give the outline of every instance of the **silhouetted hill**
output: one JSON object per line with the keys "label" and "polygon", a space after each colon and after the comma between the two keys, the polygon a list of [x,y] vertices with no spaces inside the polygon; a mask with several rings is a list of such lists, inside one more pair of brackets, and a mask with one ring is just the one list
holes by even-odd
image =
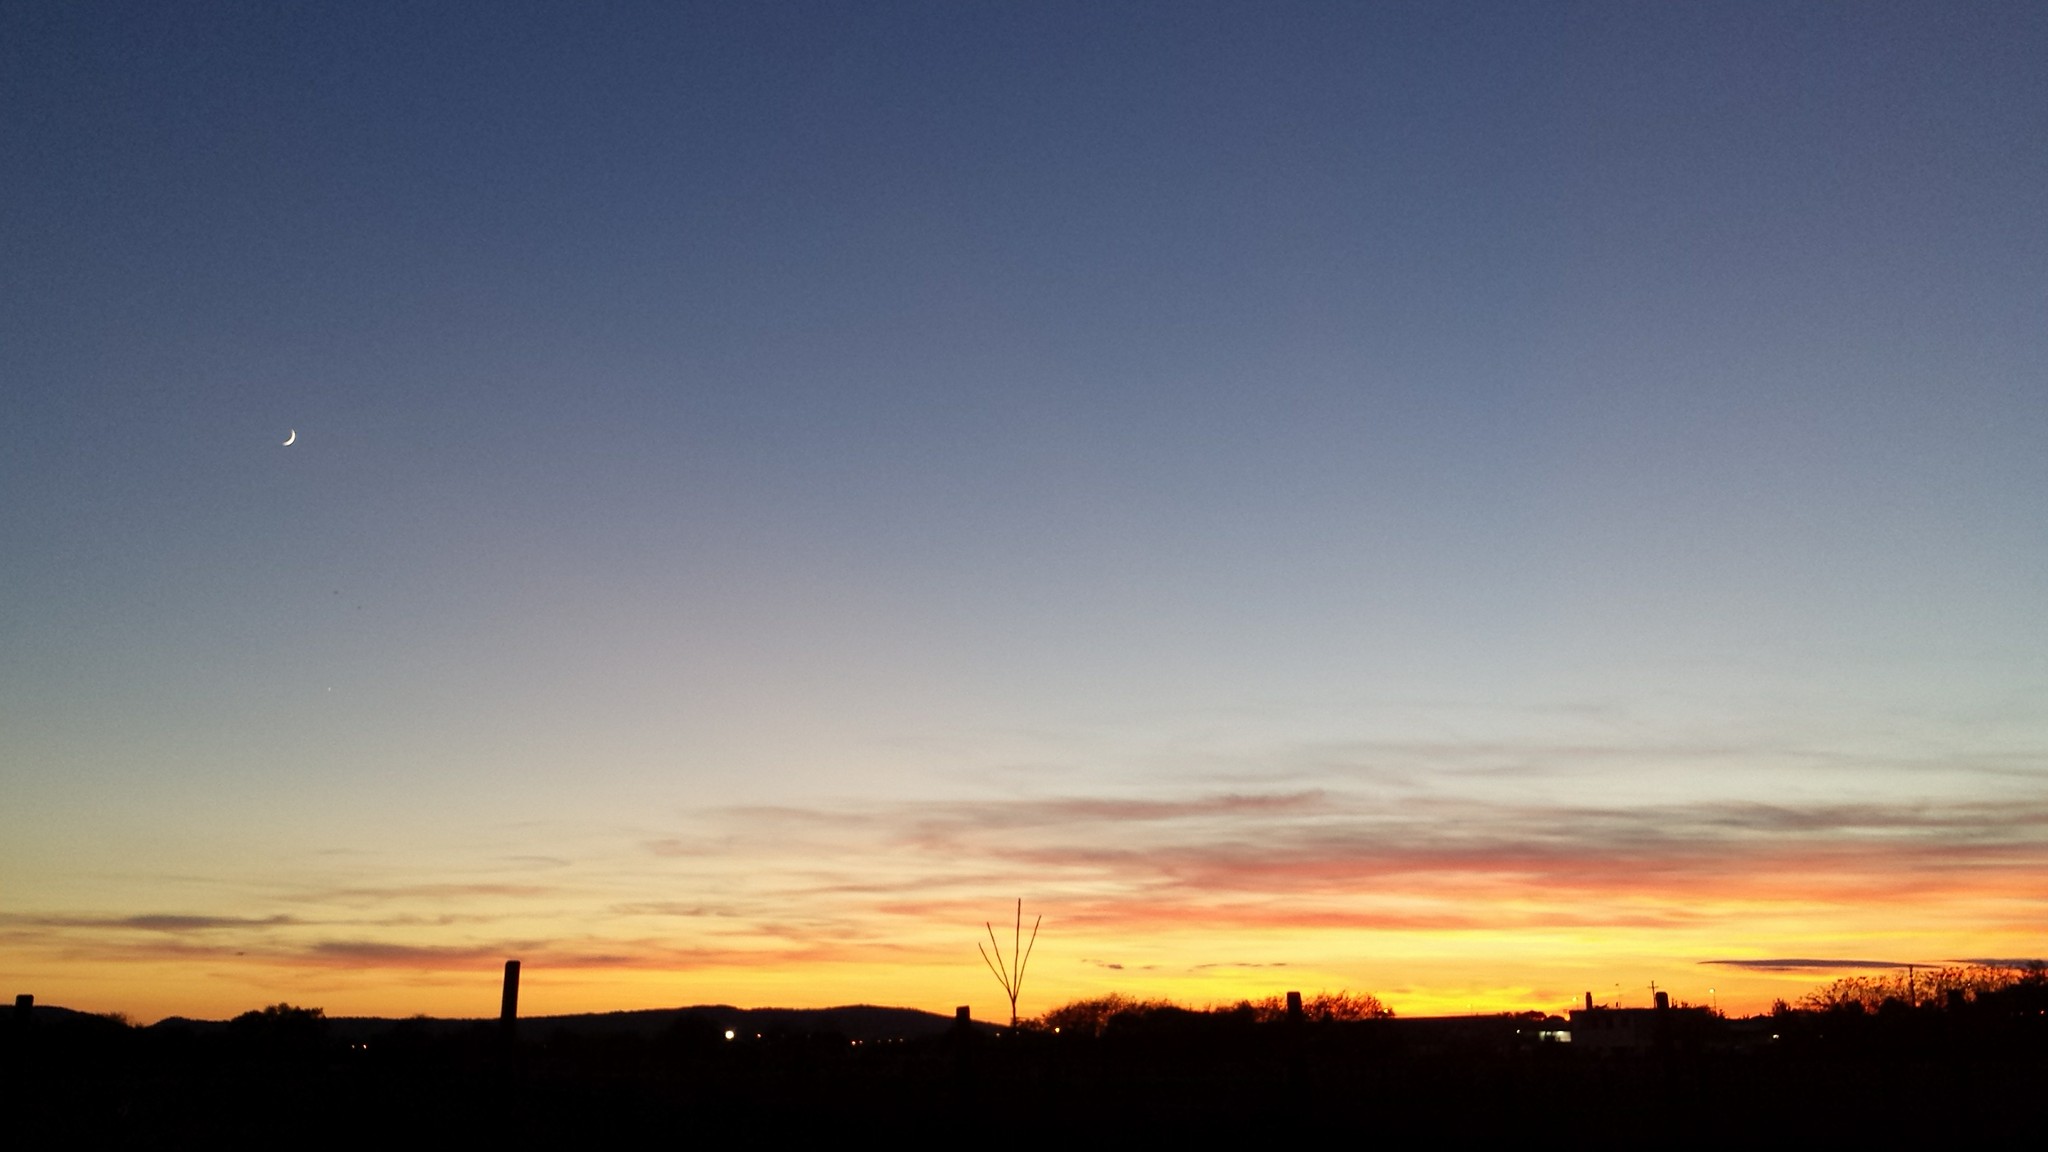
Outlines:
{"label": "silhouetted hill", "polygon": [[[919,1010],[869,1005],[851,1005],[820,1009],[770,1008],[745,1009],[727,1005],[701,1005],[690,1007],[522,1017],[518,1023],[522,1034],[535,1038],[558,1034],[597,1037],[635,1036],[652,1038],[682,1025],[706,1026],[753,1038],[833,1036],[865,1043],[926,1038],[946,1033],[956,1025],[953,1018]],[[495,1018],[440,1018],[422,1016],[405,1018],[363,1017],[327,1017],[328,1034],[345,1043],[377,1039],[401,1027],[426,1036],[442,1036],[499,1024]],[[157,1022],[152,1029],[209,1033],[227,1028],[227,1022],[173,1017]],[[996,1032],[994,1024],[976,1022],[973,1027],[982,1032]],[[40,1008],[36,1011],[69,1011]]]}
{"label": "silhouetted hill", "polygon": [[[123,1031],[129,1027],[124,1016],[86,1012],[60,1006],[39,1004],[32,1007],[30,1020],[33,1027],[40,1029],[77,1030],[106,1030]],[[8,1013],[6,1018],[11,1024],[16,1018]]]}

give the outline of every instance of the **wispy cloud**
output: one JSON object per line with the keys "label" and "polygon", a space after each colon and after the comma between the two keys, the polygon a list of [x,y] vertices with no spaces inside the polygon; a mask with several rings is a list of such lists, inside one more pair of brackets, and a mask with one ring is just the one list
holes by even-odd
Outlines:
{"label": "wispy cloud", "polygon": [[533,966],[557,969],[621,968],[647,965],[652,958],[646,948],[610,948],[530,940],[511,940],[469,945],[417,945],[375,940],[324,940],[312,944],[303,952],[311,960],[345,967],[486,970],[507,958],[521,958]]}
{"label": "wispy cloud", "polygon": [[615,914],[630,916],[656,916],[690,918],[718,917],[731,918],[738,914],[732,910],[710,907],[700,904],[666,901],[624,903],[610,906]]}
{"label": "wispy cloud", "polygon": [[296,899],[316,903],[374,903],[392,901],[455,901],[494,897],[519,898],[546,896],[558,893],[561,889],[551,886],[497,883],[423,883],[385,886],[355,886],[310,890],[296,894]]}
{"label": "wispy cloud", "polygon": [[[1628,805],[1553,804],[1419,789],[1400,794],[1327,787],[1201,790],[1158,796],[1039,795],[979,801],[732,808],[700,815],[722,837],[724,855],[671,859],[700,891],[744,899],[733,929],[743,933],[756,914],[785,920],[792,909],[831,907],[850,939],[895,925],[979,924],[993,895],[1027,891],[1088,939],[1189,938],[1190,933],[1285,935],[1300,941],[1315,933],[1485,934],[1775,932],[1788,944],[1824,937],[1815,924],[1867,924],[1877,909],[1916,904],[1938,918],[1968,907],[1983,930],[2026,919],[2009,901],[2048,866],[2048,804],[1907,800],[1753,801],[1723,799]],[[693,917],[709,902],[694,899],[671,911]]]}
{"label": "wispy cloud", "polygon": [[[951,877],[1028,873],[1050,884],[1092,882],[1116,885],[1125,903],[1177,893],[1309,896],[1346,894],[1385,884],[1479,895],[1514,885],[1610,893],[1741,878],[1750,892],[1854,896],[1866,877],[1923,891],[1969,883],[1974,873],[2015,873],[2048,858],[2048,804],[1779,804],[1718,802],[1606,808],[1502,803],[1458,797],[1421,797],[1391,802],[1322,790],[1145,801],[1080,797],[1029,798],[1002,802],[808,810],[756,808],[719,812],[721,825],[748,827],[742,842],[773,841],[797,824],[810,830],[804,856],[817,890],[925,893],[960,889]],[[930,866],[942,861],[946,878],[935,883]]]}
{"label": "wispy cloud", "polygon": [[1796,972],[1883,969],[1895,969],[1909,967],[1909,962],[1882,960],[1835,958],[1768,958],[1764,959],[1718,959],[1701,961],[1705,964],[1769,972]]}
{"label": "wispy cloud", "polygon": [[505,862],[525,867],[542,868],[555,868],[568,867],[572,862],[564,857],[534,854],[516,854],[504,857]]}
{"label": "wispy cloud", "polygon": [[1971,965],[2000,968],[2023,968],[2048,963],[2040,958],[1986,958],[1980,957],[1937,961],[1909,961],[1827,958],[1719,959],[1700,961],[1705,964],[1768,972],[1808,972],[1813,971],[1924,968],[1936,965]]}
{"label": "wispy cloud", "polygon": [[115,917],[0,915],[0,925],[16,925],[44,928],[89,929],[125,929],[161,933],[193,933],[232,929],[265,928],[295,925],[303,922],[292,916],[247,917],[179,914],[141,914]]}
{"label": "wispy cloud", "polygon": [[[1781,733],[1758,732],[1741,738],[1643,740],[1630,738],[1537,739],[1521,735],[1496,739],[1420,739],[1350,740],[1288,744],[1232,754],[1210,753],[1184,755],[1160,763],[1183,779],[1216,785],[1271,786],[1277,780],[1341,782],[1342,786],[1429,790],[1454,781],[1525,783],[1677,769],[1703,776],[1765,767],[1809,780],[1818,776],[1867,778],[1874,773],[1907,780],[1933,771],[1952,781],[1959,776],[2040,781],[2048,778],[2048,747],[1984,750],[1942,745],[1922,750],[1801,743]],[[1534,709],[1537,720],[1571,724],[1570,710]],[[1580,716],[1609,731],[1626,722],[1620,715]],[[1469,724],[1473,717],[1410,718],[1417,724]]]}
{"label": "wispy cloud", "polygon": [[691,843],[672,837],[644,841],[643,846],[646,851],[658,857],[696,857],[714,854],[717,848],[713,845],[704,843]]}
{"label": "wispy cloud", "polygon": [[[1788,923],[1915,902],[1935,915],[1975,901],[1983,920],[2025,926],[2032,911],[2014,895],[2035,892],[2048,863],[2048,802],[1709,800],[1629,805],[1554,804],[1420,789],[1349,788],[1185,788],[1150,795],[1070,793],[930,802],[847,802],[705,810],[665,828],[623,830],[610,854],[583,853],[559,885],[451,878],[428,882],[277,885],[247,912],[81,911],[0,917],[9,945],[63,956],[244,955],[280,965],[468,971],[516,955],[554,967],[672,969],[929,962],[953,947],[933,926],[978,926],[991,912],[991,896],[1026,892],[1099,958],[1147,938],[1182,940],[1163,967],[1182,974],[1301,965],[1285,944],[1323,933],[1441,934],[1735,932],[1776,914]],[[1817,954],[1706,961],[1739,971],[1793,973],[1892,967],[1898,961]],[[1188,962],[1233,950],[1232,935],[1260,941],[1261,960]],[[1100,971],[1160,970],[1159,957],[1085,960]],[[1824,936],[1793,934],[1777,948],[1829,948]]]}

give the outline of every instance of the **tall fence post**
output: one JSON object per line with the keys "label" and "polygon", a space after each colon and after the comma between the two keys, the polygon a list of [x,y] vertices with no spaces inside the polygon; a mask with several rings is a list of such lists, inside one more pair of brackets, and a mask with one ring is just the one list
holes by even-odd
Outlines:
{"label": "tall fence post", "polygon": [[505,1031],[509,1033],[516,1029],[520,969],[521,965],[519,959],[505,961],[500,1021]]}
{"label": "tall fence post", "polygon": [[1285,994],[1286,1013],[1282,1030],[1289,1089],[1294,1098],[1291,1104],[1290,1112],[1299,1110],[1306,1078],[1305,1019],[1302,997],[1299,991],[1290,990]]}

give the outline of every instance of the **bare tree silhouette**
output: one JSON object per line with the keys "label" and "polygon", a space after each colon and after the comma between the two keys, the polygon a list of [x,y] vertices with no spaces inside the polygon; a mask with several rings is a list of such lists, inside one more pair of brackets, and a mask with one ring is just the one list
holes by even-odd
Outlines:
{"label": "bare tree silhouette", "polygon": [[1013,929],[1013,946],[1007,970],[1004,966],[1004,958],[990,922],[985,922],[994,956],[978,942],[977,950],[1004,989],[1010,1004],[1010,1027],[1013,1033],[1018,1025],[1017,1005],[1022,981],[1031,951],[1035,946],[1035,941],[1042,915],[1035,918],[1032,937],[1020,950],[1021,934],[1021,898],[1017,902],[1015,923]]}

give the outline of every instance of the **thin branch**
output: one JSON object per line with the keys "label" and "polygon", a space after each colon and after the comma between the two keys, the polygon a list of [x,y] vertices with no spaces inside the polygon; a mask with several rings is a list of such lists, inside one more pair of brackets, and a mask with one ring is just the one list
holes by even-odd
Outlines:
{"label": "thin branch", "polygon": [[1026,947],[1023,960],[1019,967],[1019,983],[1021,986],[1021,977],[1025,966],[1027,966],[1032,949],[1035,948],[1035,941],[1042,918],[1042,914],[1034,919],[1034,930],[1033,935]]}
{"label": "thin branch", "polygon": [[989,943],[995,946],[995,959],[989,959],[989,954],[978,942],[974,949],[981,954],[981,963],[987,963],[990,972],[995,973],[995,980],[1004,987],[1004,992],[1010,991],[1010,980],[1000,968],[995,968],[995,963],[1004,956],[1004,945],[995,944],[995,929],[989,929]]}
{"label": "thin branch", "polygon": [[1009,986],[1003,974],[989,958],[987,951],[977,942],[977,949],[986,963],[1002,984],[1007,994]]}

